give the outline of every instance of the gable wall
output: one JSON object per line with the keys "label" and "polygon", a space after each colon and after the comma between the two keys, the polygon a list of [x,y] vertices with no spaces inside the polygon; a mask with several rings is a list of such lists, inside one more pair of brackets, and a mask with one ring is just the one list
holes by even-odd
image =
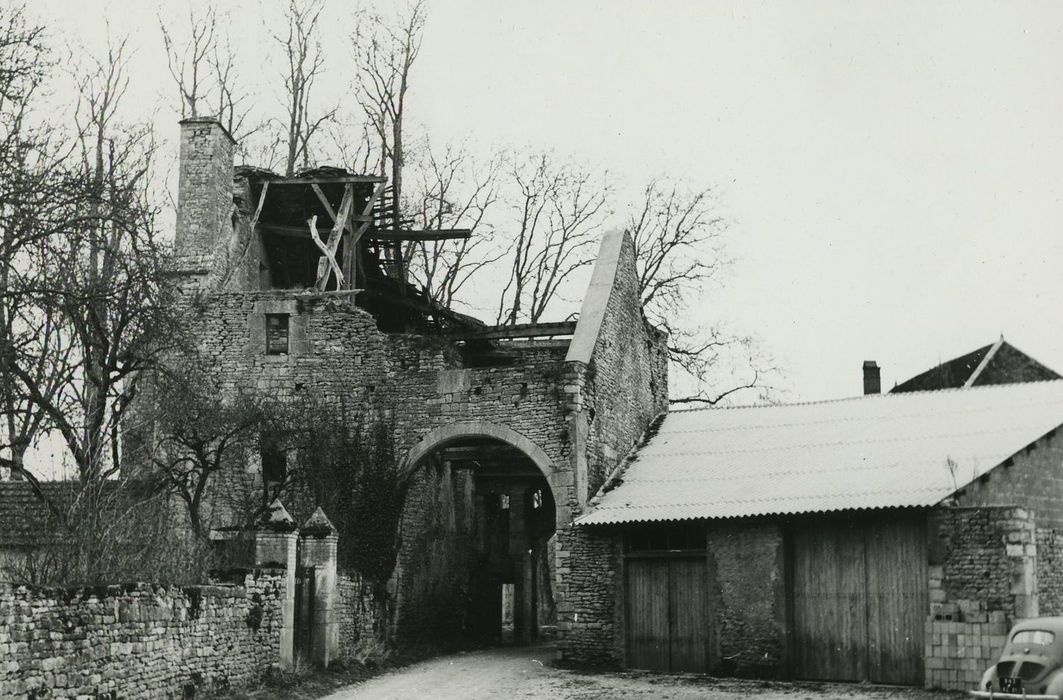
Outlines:
{"label": "gable wall", "polygon": [[985,505],[1017,505],[1029,510],[1035,517],[1039,528],[1063,530],[1063,435],[1057,432],[1054,436],[1042,438],[1013,457],[1011,466],[1000,465],[991,471],[981,480],[977,480],[960,491],[956,498],[957,503],[964,506]]}

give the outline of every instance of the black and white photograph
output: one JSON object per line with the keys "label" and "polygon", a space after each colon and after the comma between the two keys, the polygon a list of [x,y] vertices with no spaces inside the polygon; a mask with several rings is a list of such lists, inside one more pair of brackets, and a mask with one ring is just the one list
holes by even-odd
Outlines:
{"label": "black and white photograph", "polygon": [[503,0],[0,0],[0,697],[23,700],[615,700],[1063,700],[1063,4],[1055,0]]}

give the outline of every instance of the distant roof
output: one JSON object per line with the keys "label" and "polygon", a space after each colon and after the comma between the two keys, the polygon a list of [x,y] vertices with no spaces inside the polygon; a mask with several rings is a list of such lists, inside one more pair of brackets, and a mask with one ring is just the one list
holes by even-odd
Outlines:
{"label": "distant roof", "polygon": [[983,385],[1051,380],[1062,378],[1059,374],[1040,363],[1008,343],[1001,337],[998,341],[938,365],[894,387],[890,393],[894,393],[955,388],[966,388]]}
{"label": "distant roof", "polygon": [[856,509],[935,505],[1063,423],[1063,380],[951,390],[879,395],[815,403],[677,411],[666,415],[656,434],[635,454],[618,487],[603,495],[598,506],[576,521],[582,525],[803,513]]}

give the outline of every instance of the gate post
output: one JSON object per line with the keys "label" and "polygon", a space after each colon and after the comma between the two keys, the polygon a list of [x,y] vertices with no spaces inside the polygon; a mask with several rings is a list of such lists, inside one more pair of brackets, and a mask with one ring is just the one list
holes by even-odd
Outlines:
{"label": "gate post", "polygon": [[300,567],[313,568],[313,600],[311,606],[313,613],[310,621],[311,659],[317,666],[326,667],[337,656],[339,636],[338,631],[338,616],[335,607],[337,575],[337,531],[319,506],[302,527],[299,534],[298,563]]}
{"label": "gate post", "polygon": [[284,597],[281,609],[281,622],[279,646],[279,661],[282,668],[291,669],[294,665],[294,627],[295,605],[296,548],[297,542],[296,524],[279,499],[275,499],[270,505],[254,536],[253,565],[257,568],[285,568],[285,576]]}

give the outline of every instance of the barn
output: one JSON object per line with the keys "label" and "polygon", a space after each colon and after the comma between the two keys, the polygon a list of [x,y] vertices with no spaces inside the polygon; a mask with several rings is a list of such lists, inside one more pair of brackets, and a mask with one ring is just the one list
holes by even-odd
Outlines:
{"label": "barn", "polygon": [[638,669],[969,688],[1001,646],[1013,619],[1062,612],[1063,512],[1063,380],[903,393],[810,403],[670,412],[610,479],[575,524],[580,544],[567,563],[574,577],[587,582],[577,598],[565,602],[561,646],[565,659]]}

